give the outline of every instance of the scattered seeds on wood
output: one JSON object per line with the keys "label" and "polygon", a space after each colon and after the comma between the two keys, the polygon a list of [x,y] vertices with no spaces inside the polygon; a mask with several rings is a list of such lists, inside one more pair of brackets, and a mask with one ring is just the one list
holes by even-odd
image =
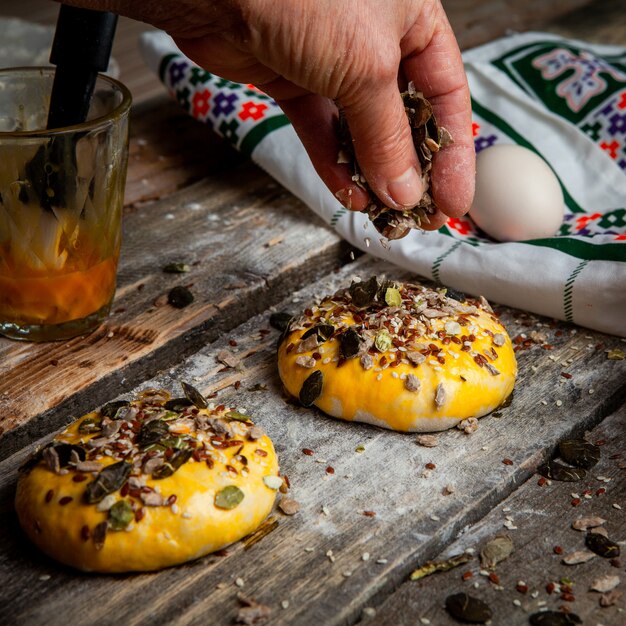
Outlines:
{"label": "scattered seeds on wood", "polygon": [[482,549],[480,553],[480,557],[481,567],[485,569],[493,569],[497,564],[510,556],[514,550],[514,545],[510,536],[506,534],[500,535],[489,541]]}
{"label": "scattered seeds on wood", "polygon": [[429,561],[411,573],[410,580],[413,581],[426,577],[437,572],[447,571],[466,563],[472,559],[472,555],[467,553],[462,553],[441,561]]}
{"label": "scattered seeds on wood", "polygon": [[243,606],[239,609],[236,620],[236,623],[243,624],[248,626],[265,623],[271,616],[271,610],[268,606],[258,603],[254,599],[246,597],[243,593],[239,593],[237,597]]}
{"label": "scattered seeds on wood", "polygon": [[482,600],[469,595],[465,593],[458,593],[447,597],[445,601],[445,608],[452,617],[464,623],[484,623],[492,619],[492,612],[489,606]]}
{"label": "scattered seeds on wood", "polygon": [[604,608],[612,606],[616,603],[623,594],[623,592],[618,590],[613,590],[600,596],[599,601],[599,605]]}
{"label": "scattered seeds on wood", "polygon": [[537,471],[546,478],[559,481],[573,482],[581,480],[587,475],[585,469],[575,467],[571,468],[554,461],[548,461],[548,462],[540,466]]}
{"label": "scattered seeds on wood", "polygon": [[572,522],[572,528],[576,530],[583,531],[603,525],[606,521],[605,519],[598,517],[591,517],[587,518],[580,518]]}
{"label": "scattered seeds on wood", "polygon": [[183,286],[176,286],[168,292],[168,303],[173,307],[181,309],[186,307],[194,301],[194,297],[190,290]]}
{"label": "scattered seeds on wood", "polygon": [[161,270],[165,273],[172,273],[177,274],[189,272],[190,268],[188,264],[181,262],[173,262],[164,266]]}
{"label": "scattered seeds on wood", "polygon": [[620,549],[619,545],[603,535],[596,533],[588,532],[585,538],[585,545],[593,552],[604,558],[614,558],[620,556]]}
{"label": "scattered seeds on wood", "polygon": [[216,357],[216,360],[226,366],[232,368],[236,368],[240,364],[241,358],[232,352],[228,350],[224,349],[224,350],[219,351]]}
{"label": "scattered seeds on wood", "polygon": [[620,349],[616,348],[612,349],[607,351],[607,358],[610,360],[624,360],[626,357],[626,352]]}
{"label": "scattered seeds on wood", "polygon": [[596,465],[600,458],[600,447],[590,443],[583,439],[571,439],[562,441],[558,444],[559,455],[563,460],[573,466],[588,469]]}
{"label": "scattered seeds on wood", "polygon": [[529,621],[532,626],[576,626],[583,623],[580,617],[573,613],[567,613],[559,611],[544,611],[530,615]]}
{"label": "scattered seeds on wood", "polygon": [[293,499],[287,497],[283,497],[278,504],[278,508],[286,515],[293,515],[299,511],[300,507],[299,503]]}
{"label": "scattered seeds on wood", "polygon": [[606,593],[611,591],[620,584],[620,577],[616,575],[603,575],[592,582],[589,588],[590,591],[596,591],[602,593]]}
{"label": "scattered seeds on wood", "polygon": [[428,447],[436,447],[438,444],[438,438],[434,435],[418,435],[416,438],[416,443],[421,446]]}
{"label": "scattered seeds on wood", "polygon": [[593,552],[586,550],[580,550],[568,554],[562,559],[562,563],[568,565],[574,565],[587,562],[588,561],[595,557],[595,555]]}

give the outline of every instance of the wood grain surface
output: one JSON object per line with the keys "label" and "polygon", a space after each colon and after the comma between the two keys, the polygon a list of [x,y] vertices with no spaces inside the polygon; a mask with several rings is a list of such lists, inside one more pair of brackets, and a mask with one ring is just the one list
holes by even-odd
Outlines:
{"label": "wood grain surface", "polygon": [[[445,597],[455,593],[464,592],[488,602],[493,611],[493,623],[515,626],[528,624],[528,616],[542,609],[559,610],[562,606],[581,617],[584,624],[618,626],[626,621],[626,601],[621,595],[613,606],[601,607],[600,600],[603,594],[589,590],[594,581],[603,576],[617,576],[621,579],[616,589],[620,594],[626,591],[626,560],[623,553],[626,536],[626,482],[624,478],[626,455],[624,440],[626,429],[626,408],[624,406],[585,436],[588,441],[601,443],[601,459],[584,480],[575,483],[555,482],[549,485],[538,486],[539,476],[535,475],[476,524],[467,528],[438,558],[445,559],[470,549],[475,550],[473,559],[468,563],[448,572],[431,576],[415,582],[406,582],[375,609],[375,617],[364,615],[363,623],[374,623],[378,626],[405,626],[423,623],[422,618],[438,626],[451,626],[458,623],[444,611]],[[585,533],[571,528],[576,519],[598,517],[605,520],[603,526],[612,540],[622,544],[622,556],[615,562],[597,556],[588,562],[575,565],[564,565],[561,559],[575,551],[584,550]],[[500,581],[491,582],[481,568],[479,554],[486,544],[502,532],[513,538],[514,554],[493,569]],[[564,578],[571,580],[572,594],[564,600],[563,593],[549,592],[545,589],[551,582],[559,583]],[[507,517],[512,518],[517,529],[509,530],[503,525]],[[580,498],[580,505],[574,506],[572,493]],[[521,581],[529,588],[516,590]]]}
{"label": "wood grain surface", "polygon": [[[242,543],[232,546],[227,557],[212,556],[155,574],[111,577],[82,575],[58,566],[28,546],[16,525],[12,504],[17,466],[26,454],[23,450],[0,465],[0,574],[17,582],[0,589],[0,604],[11,599],[15,624],[70,622],[74,624],[156,623],[204,624],[209,614],[214,624],[232,624],[238,610],[236,578],[242,578],[244,592],[273,608],[272,624],[352,624],[366,607],[396,588],[418,564],[437,556],[466,525],[475,523],[528,479],[560,439],[592,428],[625,399],[626,361],[607,360],[607,348],[624,345],[621,341],[502,308],[501,315],[512,336],[534,332],[545,334],[536,345],[518,353],[520,372],[512,405],[481,421],[479,430],[470,436],[455,429],[438,435],[439,445],[433,449],[417,446],[414,436],[331,419],[314,410],[299,408],[282,396],[275,368],[275,331],[265,335],[269,312],[255,317],[192,356],[179,367],[164,372],[140,386],[163,386],[176,392],[180,379],[190,382],[205,392],[218,392],[217,400],[245,407],[274,439],[282,468],[292,482],[291,496],[301,504],[301,511],[293,517],[278,515],[278,528],[247,551]],[[363,258],[286,299],[278,306],[296,312],[314,297],[349,282],[354,275],[366,276],[383,271],[394,277],[407,276],[378,261]],[[216,357],[225,348],[240,356],[240,367],[224,371]],[[455,489],[451,495],[442,494],[447,484]],[[425,471],[425,463],[435,463],[436,470]],[[315,451],[311,457],[302,453],[303,447]],[[251,390],[256,385],[265,385],[265,391]],[[364,516],[363,511],[375,511],[375,517]],[[358,445],[366,447],[363,453],[355,452]],[[239,393],[232,386],[240,381]]]}

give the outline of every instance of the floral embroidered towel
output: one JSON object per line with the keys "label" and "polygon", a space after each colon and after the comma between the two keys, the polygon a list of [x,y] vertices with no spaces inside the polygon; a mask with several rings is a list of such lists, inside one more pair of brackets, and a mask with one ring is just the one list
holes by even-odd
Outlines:
{"label": "floral embroidered towel", "polygon": [[158,74],[171,93],[192,116],[209,126],[252,159],[301,200],[355,247],[445,285],[504,304],[626,337],[626,47],[592,45],[543,33],[528,33],[510,36],[463,53],[472,96],[473,128],[477,152],[496,143],[517,143],[535,151],[548,162],[562,183],[565,200],[565,220],[557,236],[524,242],[496,243],[477,230],[469,218],[450,219],[438,232],[411,232],[406,238],[391,242],[381,238],[364,214],[346,211],[320,181],[289,122],[275,102],[252,85],[233,83],[203,70],[181,54],[167,34],[155,32],[142,35],[142,52],[149,67]]}

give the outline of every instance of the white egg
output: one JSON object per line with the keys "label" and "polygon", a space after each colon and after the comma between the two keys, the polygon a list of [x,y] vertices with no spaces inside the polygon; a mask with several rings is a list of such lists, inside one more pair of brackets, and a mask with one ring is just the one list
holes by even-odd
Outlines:
{"label": "white egg", "polygon": [[554,236],[562,224],[564,212],[564,201],[561,186],[555,174],[545,161],[529,149],[516,145],[501,144],[486,148],[478,153],[476,167],[476,188],[474,200],[469,214],[476,224],[485,232],[498,241],[520,241]]}

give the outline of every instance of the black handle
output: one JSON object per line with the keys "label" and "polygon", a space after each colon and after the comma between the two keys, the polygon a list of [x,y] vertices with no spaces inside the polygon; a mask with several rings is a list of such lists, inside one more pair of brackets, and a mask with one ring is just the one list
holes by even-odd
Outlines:
{"label": "black handle", "polygon": [[60,8],[50,58],[50,62],[57,66],[52,90],[47,128],[57,128],[81,123],[86,119],[98,72],[107,70],[118,16],[109,12],[94,11],[63,5]]}

